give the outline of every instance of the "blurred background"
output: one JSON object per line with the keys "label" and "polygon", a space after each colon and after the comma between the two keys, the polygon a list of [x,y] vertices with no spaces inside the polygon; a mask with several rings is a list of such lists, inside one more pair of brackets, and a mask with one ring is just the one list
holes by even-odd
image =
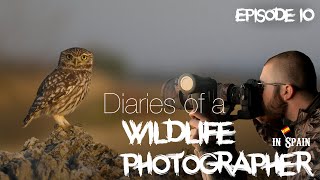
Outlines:
{"label": "blurred background", "polygon": [[[82,0],[73,1],[69,0],[44,1],[40,0],[5,0],[0,2],[0,115],[0,150],[19,151],[26,140],[32,137],[45,139],[53,129],[54,121],[50,116],[34,120],[25,130],[21,128],[22,121],[26,115],[42,80],[57,66],[60,51],[75,46],[83,47],[95,53],[93,81],[89,94],[76,111],[66,118],[73,124],[80,125],[94,137],[95,141],[100,142],[121,153],[131,152],[145,154],[149,151],[155,154],[164,153],[175,153],[191,147],[182,142],[148,146],[147,136],[142,145],[129,145],[129,141],[121,125],[121,119],[128,120],[132,119],[137,122],[150,120],[165,121],[169,118],[184,121],[189,119],[188,115],[183,111],[170,115],[163,114],[157,115],[143,113],[131,115],[119,113],[107,115],[103,113],[103,93],[113,92],[119,94],[124,93],[126,97],[144,98],[148,92],[148,98],[160,97],[161,84],[169,78],[188,72],[215,78],[218,82],[240,84],[250,78],[259,79],[260,72],[266,60],[274,55],[287,50],[299,50],[307,54],[313,60],[317,73],[320,67],[319,61],[320,57],[319,51],[320,43],[318,38],[320,25],[319,20],[320,2],[287,0],[258,2],[250,0],[213,1],[171,0],[154,1],[142,0],[94,0],[90,1]],[[307,23],[280,23],[276,22],[260,24],[250,23],[236,23],[234,17],[237,8],[275,8],[273,7],[292,8],[312,8],[316,14],[315,20]],[[258,152],[274,152],[258,136],[251,121],[239,120],[235,122],[237,146],[238,150],[243,150],[247,153]],[[117,106],[116,102],[108,102],[110,107]]]}

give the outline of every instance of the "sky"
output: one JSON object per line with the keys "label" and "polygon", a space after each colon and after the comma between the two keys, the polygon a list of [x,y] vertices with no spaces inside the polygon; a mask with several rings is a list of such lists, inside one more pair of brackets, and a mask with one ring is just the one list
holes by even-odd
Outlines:
{"label": "sky", "polygon": [[[299,50],[310,56],[314,63],[317,71],[320,69],[319,56],[320,1],[266,0],[235,0],[223,1],[203,0],[199,1],[189,0],[161,0],[156,1],[142,0],[60,0],[51,1],[47,0],[2,0],[0,4],[0,53],[5,54],[18,63],[32,61],[29,57],[39,59],[44,63],[56,63],[60,51],[73,46],[82,46],[89,49],[97,46],[100,50],[111,49],[124,55],[128,62],[132,71],[150,73],[167,73],[181,71],[231,72],[235,75],[240,74],[247,76],[257,76],[261,70],[264,63],[269,57],[287,50]],[[312,22],[298,23],[273,22],[260,24],[251,22],[247,23],[234,22],[237,8],[262,8],[267,9],[276,7],[299,9],[312,8],[315,13],[315,18]]]}

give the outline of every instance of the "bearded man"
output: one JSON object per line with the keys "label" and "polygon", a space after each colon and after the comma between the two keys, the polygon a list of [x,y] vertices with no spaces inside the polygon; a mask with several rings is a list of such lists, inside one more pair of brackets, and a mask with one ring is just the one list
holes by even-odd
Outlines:
{"label": "bearded man", "polygon": [[[259,134],[265,142],[272,146],[272,138],[281,138],[281,146],[274,146],[273,148],[280,153],[289,153],[299,151],[306,151],[310,153],[312,159],[309,164],[315,177],[309,177],[305,170],[302,170],[293,176],[286,177],[291,180],[298,179],[320,179],[320,96],[317,90],[317,78],[314,66],[309,57],[303,53],[298,51],[288,51],[276,55],[267,60],[261,72],[260,80],[263,87],[263,94],[262,92],[264,111],[265,115],[254,119],[253,122]],[[291,138],[310,138],[310,146],[292,146],[288,148],[285,147],[285,136],[281,131],[284,127],[288,127]],[[197,138],[197,129],[199,121],[204,121],[218,117],[209,117],[197,112],[193,112],[189,114],[191,118],[190,123],[195,129],[191,134],[192,138]],[[209,144],[200,146],[195,144],[195,154],[200,156],[204,153],[218,150],[224,147],[218,147]],[[226,173],[219,174],[207,175],[203,174],[203,179],[234,179]],[[226,148],[234,154],[236,153],[235,146],[229,146]],[[235,179],[245,179],[243,174],[239,177],[235,177]],[[294,162],[297,160],[293,158],[289,161]]]}

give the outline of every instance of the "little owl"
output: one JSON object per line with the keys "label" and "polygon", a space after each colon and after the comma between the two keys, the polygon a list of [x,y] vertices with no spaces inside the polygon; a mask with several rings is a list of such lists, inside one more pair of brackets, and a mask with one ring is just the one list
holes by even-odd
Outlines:
{"label": "little owl", "polygon": [[42,115],[52,115],[57,124],[64,129],[68,128],[70,125],[64,116],[69,114],[73,112],[83,99],[86,95],[88,91],[91,78],[93,62],[93,54],[89,51],[82,48],[75,47],[73,48],[67,49],[61,52],[58,65],[56,69],[44,79],[39,88],[35,99],[32,105],[29,110],[28,114],[25,118],[23,122],[25,128],[33,119],[40,117]]}

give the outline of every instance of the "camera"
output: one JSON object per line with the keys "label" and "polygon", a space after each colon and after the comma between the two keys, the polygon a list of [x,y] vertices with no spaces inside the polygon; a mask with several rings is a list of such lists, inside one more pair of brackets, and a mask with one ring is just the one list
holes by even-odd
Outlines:
{"label": "camera", "polygon": [[193,74],[186,73],[178,77],[167,80],[162,86],[161,95],[162,99],[170,99],[168,104],[178,109],[197,110],[201,109],[201,113],[208,114],[216,108],[214,102],[218,100],[223,101],[225,107],[228,107],[228,111],[223,115],[232,116],[230,115],[236,105],[240,105],[241,108],[233,119],[251,119],[260,116],[264,114],[262,102],[262,96],[263,88],[260,81],[252,79],[247,80],[246,82],[239,86],[232,84],[226,84],[218,83],[215,79],[208,77],[203,77]]}

